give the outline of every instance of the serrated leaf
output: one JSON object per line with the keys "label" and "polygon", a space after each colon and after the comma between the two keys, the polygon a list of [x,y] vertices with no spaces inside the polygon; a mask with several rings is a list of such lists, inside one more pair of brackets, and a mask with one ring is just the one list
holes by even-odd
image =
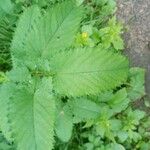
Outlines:
{"label": "serrated leaf", "polygon": [[99,34],[100,34],[103,46],[103,47],[108,48],[112,45],[110,44],[112,44],[116,50],[119,50],[124,48],[124,43],[120,35],[122,31],[122,25],[116,22],[116,17],[114,17],[110,19],[108,23],[108,27],[107,27],[100,29]]}
{"label": "serrated leaf", "polygon": [[[107,0],[107,1],[106,5],[103,6],[101,11],[103,16],[105,16],[113,14],[116,10],[116,1],[112,0]],[[104,0],[104,2],[105,2],[105,1]]]}
{"label": "serrated leaf", "polygon": [[9,81],[18,82],[27,82],[25,81],[30,82],[31,78],[31,76],[29,70],[25,67],[21,67],[19,68],[15,68],[10,71],[11,72],[6,73],[7,77]]}
{"label": "serrated leaf", "polygon": [[103,102],[108,102],[111,98],[113,95],[113,91],[107,91],[103,93],[102,93],[97,97],[98,101],[102,103]]}
{"label": "serrated leaf", "polygon": [[15,144],[17,144],[17,150],[44,150],[42,149],[51,150],[53,147],[54,138],[53,140],[54,132],[54,126],[55,108],[55,104],[54,99],[52,93],[52,87],[51,78],[43,78],[41,82],[37,80],[36,79],[35,84],[31,85],[30,89],[26,84],[20,85],[18,84],[14,90],[13,97],[12,95],[10,103],[11,107],[10,117],[12,124],[12,129],[14,136]]}
{"label": "serrated leaf", "polygon": [[129,98],[133,99],[131,100],[136,100],[141,98],[141,97],[145,95],[145,85],[144,87],[145,79],[145,70],[140,68],[131,68],[130,71],[130,87],[128,88],[128,92]]}
{"label": "serrated leaf", "polygon": [[23,63],[23,56],[27,55],[26,54],[24,50],[25,44],[28,38],[28,35],[33,27],[34,24],[38,21],[41,14],[40,15],[40,11],[39,9],[35,4],[34,6],[30,6],[32,7],[26,9],[20,17],[20,18],[18,22],[16,30],[14,35],[13,38],[11,46],[11,50],[13,55],[12,54],[13,58],[13,65],[15,66],[19,65],[20,67],[20,63]]}
{"label": "serrated leaf", "polygon": [[[42,16],[40,20],[34,24],[32,30],[29,35],[27,35],[28,40],[24,42],[24,49],[18,52],[21,56],[21,62],[23,58],[25,64],[26,64],[30,67],[36,65],[37,63],[37,58],[44,58],[50,59],[52,55],[71,46],[80,23],[82,15],[82,12],[80,8],[76,6],[73,0],[69,1],[66,1],[62,3],[59,3],[48,10],[44,16]],[[22,29],[26,28],[23,25]],[[21,41],[20,44],[22,44]],[[24,53],[24,55],[21,54]],[[29,16],[29,11],[28,14]]]}
{"label": "serrated leaf", "polygon": [[85,98],[77,98],[75,99],[71,101],[70,100],[69,106],[70,104],[72,112],[74,115],[74,121],[75,123],[91,119],[93,119],[97,118],[100,114],[100,110],[101,110],[100,106],[96,104],[96,103]]}
{"label": "serrated leaf", "polygon": [[119,131],[117,134],[118,137],[121,142],[124,142],[128,137],[128,133],[125,131]]}
{"label": "serrated leaf", "polygon": [[112,132],[113,131],[117,131],[117,133],[120,129],[121,130],[122,125],[120,120],[118,119],[111,119],[110,122]]}
{"label": "serrated leaf", "polygon": [[144,111],[138,110],[134,110],[134,111],[130,108],[128,108],[126,112],[125,112],[127,116],[128,117],[124,118],[125,120],[123,121],[127,122],[125,124],[125,129],[128,130],[132,129],[136,129],[135,126],[138,125],[139,125],[140,121],[140,120],[144,118],[146,113]]}
{"label": "serrated leaf", "polygon": [[111,118],[104,116],[102,113],[103,113],[102,111],[101,115],[97,123],[96,124],[96,129],[98,134],[102,137],[104,137],[104,136],[108,138],[113,141],[114,141],[115,134],[113,133],[120,131],[122,126],[121,123],[121,121],[117,119],[109,119]]}
{"label": "serrated leaf", "polygon": [[98,48],[85,48],[81,49],[76,49],[64,52],[58,54],[53,58],[51,59],[52,69],[53,70],[55,74],[53,84],[54,82],[54,89],[55,89],[57,93],[65,95],[80,96],[87,94],[91,94],[95,95],[101,92],[102,92],[113,89],[118,86],[119,86],[126,80],[128,72],[128,62],[126,58],[118,54],[114,54],[113,52],[105,50],[102,50]]}
{"label": "serrated leaf", "polygon": [[128,133],[130,139],[131,139],[135,142],[137,142],[143,138],[141,137],[140,133],[130,130]]}
{"label": "serrated leaf", "polygon": [[11,131],[11,126],[10,126],[8,117],[9,113],[9,108],[10,110],[9,106],[10,108],[9,103],[10,97],[12,96],[12,92],[15,86],[14,84],[10,83],[7,83],[3,84],[0,88],[0,109],[1,107],[0,112],[0,126],[3,134],[6,139],[10,142],[12,142],[13,141]]}
{"label": "serrated leaf", "polygon": [[126,109],[127,108],[130,101],[128,97],[127,99],[127,93],[125,88],[122,89],[118,91],[112,96],[108,102],[108,104],[114,111],[114,112],[118,113]]}
{"label": "serrated leaf", "polygon": [[134,114],[137,122],[138,121],[140,121],[143,117],[144,119],[144,117],[146,113],[144,111],[136,110],[135,109]]}

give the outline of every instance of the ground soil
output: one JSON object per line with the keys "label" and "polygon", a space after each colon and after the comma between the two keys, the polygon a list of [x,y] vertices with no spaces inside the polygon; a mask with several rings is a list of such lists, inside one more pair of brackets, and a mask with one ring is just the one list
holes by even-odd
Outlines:
{"label": "ground soil", "polygon": [[146,69],[146,89],[147,93],[149,96],[150,98],[150,0],[118,0],[118,8],[117,15],[120,21],[124,23],[126,30],[126,31],[124,35],[125,44],[126,42],[125,52],[128,56],[130,60],[131,65],[134,66],[138,66],[142,67]]}

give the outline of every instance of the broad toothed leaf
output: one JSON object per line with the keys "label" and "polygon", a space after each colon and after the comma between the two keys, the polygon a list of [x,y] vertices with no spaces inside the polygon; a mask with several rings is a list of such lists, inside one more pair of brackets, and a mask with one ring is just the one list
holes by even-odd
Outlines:
{"label": "broad toothed leaf", "polygon": [[[17,30],[20,34],[16,35],[17,43],[13,42],[14,48],[17,52],[20,57],[22,62],[27,63],[28,67],[35,66],[37,63],[37,58],[39,58],[43,57],[49,59],[54,54],[59,51],[67,48],[71,45],[73,41],[81,20],[82,14],[82,12],[80,8],[76,6],[74,2],[72,1],[65,1],[67,2],[60,3],[56,5],[55,5],[47,11],[45,15],[40,18],[39,21],[35,22],[34,20],[35,20],[37,15],[32,14],[32,9],[27,10],[21,20],[20,26],[18,26]],[[33,21],[34,23],[31,30],[29,29],[28,28],[29,35],[24,33],[22,37],[21,30],[26,30],[26,26],[28,25],[29,20]],[[26,36],[28,40],[22,42],[22,38],[24,38],[25,35]],[[23,50],[21,46],[21,48],[15,48],[19,46],[18,45],[18,44],[22,46],[23,45],[24,46]],[[21,36],[21,41],[19,41],[20,36]],[[33,11],[36,13],[37,11],[38,10]]]}
{"label": "broad toothed leaf", "polygon": [[69,102],[69,104],[71,108],[72,112],[74,116],[74,121],[75,123],[79,123],[79,122],[91,119],[95,119],[95,118],[99,117],[101,108],[100,107],[99,105],[94,102],[89,100],[85,98],[77,98]]}
{"label": "broad toothed leaf", "polygon": [[[29,33],[33,27],[34,23],[38,21],[41,14],[40,15],[40,11],[38,7],[37,6],[33,6],[31,7],[26,9],[21,16],[17,25],[17,26],[12,42],[11,49],[13,56],[13,61],[14,65],[16,65],[20,64],[21,61],[23,64],[22,59],[23,61],[23,56],[25,56],[26,52],[25,54],[24,47]],[[17,62],[20,58],[21,60],[18,62]]]}
{"label": "broad toothed leaf", "polygon": [[13,138],[12,140],[11,129],[10,131],[11,127],[10,126],[8,117],[9,113],[9,104],[8,106],[11,95],[12,97],[12,92],[14,88],[14,84],[8,83],[3,84],[0,88],[0,127],[5,138],[10,142],[12,142]]}
{"label": "broad toothed leaf", "polygon": [[114,112],[119,113],[127,108],[130,101],[128,97],[127,96],[127,92],[125,88],[122,89],[118,91],[113,95],[110,97],[109,96],[109,101],[107,102],[111,108],[112,108]]}
{"label": "broad toothed leaf", "polygon": [[51,79],[49,78],[44,78],[40,81],[34,81],[34,80],[30,83],[31,88],[24,84],[18,85],[17,85],[10,102],[11,108],[10,116],[12,124],[13,130],[14,140],[17,145],[17,150],[50,150],[53,148],[54,124],[55,108],[55,104],[54,99],[52,93],[52,86]]}
{"label": "broad toothed leaf", "polygon": [[97,94],[103,91],[109,90],[114,88],[118,86],[124,82],[126,80],[128,72],[128,62],[125,57],[122,56],[118,54],[114,54],[110,51],[102,50],[98,48],[85,48],[83,49],[77,49],[64,52],[58,54],[53,58],[51,60],[52,68],[55,74],[53,84],[54,82],[54,89],[55,89],[57,93],[64,94],[64,95],[81,96],[87,94]]}

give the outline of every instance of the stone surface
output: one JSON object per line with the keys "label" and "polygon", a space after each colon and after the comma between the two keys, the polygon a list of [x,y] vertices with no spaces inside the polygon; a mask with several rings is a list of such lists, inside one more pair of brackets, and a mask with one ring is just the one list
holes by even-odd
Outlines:
{"label": "stone surface", "polygon": [[150,0],[117,0],[118,2],[118,7],[117,16],[121,22],[123,22],[125,26],[126,30],[124,36],[125,41],[126,45],[125,52],[128,56],[130,60],[131,65],[133,66],[137,66],[142,67],[146,69],[146,90],[148,95],[150,96]]}

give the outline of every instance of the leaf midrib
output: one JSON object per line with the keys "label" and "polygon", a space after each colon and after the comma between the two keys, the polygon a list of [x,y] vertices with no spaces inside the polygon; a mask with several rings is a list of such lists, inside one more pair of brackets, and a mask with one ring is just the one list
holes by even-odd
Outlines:
{"label": "leaf midrib", "polygon": [[[85,71],[81,72],[55,72],[58,74],[89,74],[102,72],[113,71],[116,69],[98,69],[100,70],[91,71],[87,71],[83,72]],[[117,68],[117,70],[115,71],[127,69],[127,67],[123,67],[121,68]]]}

